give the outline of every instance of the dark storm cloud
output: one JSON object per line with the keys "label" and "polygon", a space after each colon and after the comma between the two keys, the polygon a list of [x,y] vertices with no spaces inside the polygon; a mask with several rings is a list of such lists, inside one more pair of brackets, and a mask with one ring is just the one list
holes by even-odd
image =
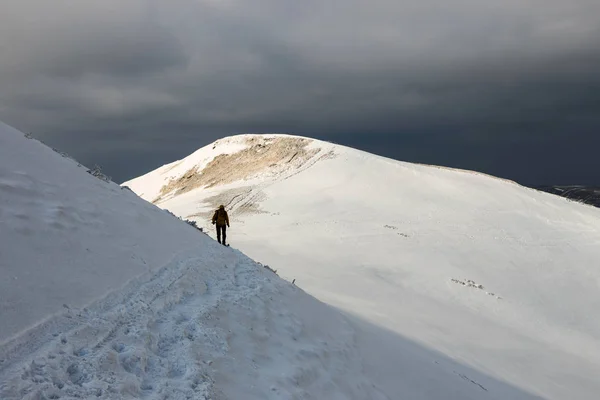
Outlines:
{"label": "dark storm cloud", "polygon": [[[0,118],[67,151],[86,162],[102,162],[117,179],[125,179],[189,153],[219,136],[247,132],[288,132],[333,140],[401,159],[477,169],[528,182],[564,179],[592,181],[599,178],[588,171],[600,166],[572,146],[597,145],[600,109],[600,4],[595,0],[509,0],[502,2],[465,0],[396,2],[387,0],[359,1],[191,0],[72,1],[6,0],[0,13]],[[563,156],[563,170],[549,168],[558,153]]]}

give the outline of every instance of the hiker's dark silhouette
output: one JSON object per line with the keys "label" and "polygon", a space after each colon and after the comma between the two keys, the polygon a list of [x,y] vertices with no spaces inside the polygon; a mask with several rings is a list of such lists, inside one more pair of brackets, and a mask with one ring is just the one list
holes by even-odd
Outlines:
{"label": "hiker's dark silhouette", "polygon": [[220,244],[226,245],[226,229],[230,226],[227,212],[225,209],[224,205],[220,205],[220,206],[215,212],[212,218],[212,224],[216,225],[217,235],[217,239]]}

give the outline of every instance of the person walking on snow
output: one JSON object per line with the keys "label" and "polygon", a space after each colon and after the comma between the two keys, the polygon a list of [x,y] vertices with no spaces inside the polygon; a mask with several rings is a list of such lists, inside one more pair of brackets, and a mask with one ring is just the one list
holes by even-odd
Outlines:
{"label": "person walking on snow", "polygon": [[[220,205],[218,209],[215,212],[212,218],[212,224],[216,225],[217,235],[217,239],[220,244],[226,245],[226,228],[230,226],[229,221],[228,215],[225,209],[224,205]],[[221,239],[221,233],[222,235],[222,242]]]}

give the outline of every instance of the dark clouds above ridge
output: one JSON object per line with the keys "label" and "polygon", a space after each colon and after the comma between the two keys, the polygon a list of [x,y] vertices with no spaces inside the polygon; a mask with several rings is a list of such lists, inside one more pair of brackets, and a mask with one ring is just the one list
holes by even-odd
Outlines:
{"label": "dark clouds above ridge", "polygon": [[467,0],[383,1],[200,0],[144,1],[5,0],[0,7],[0,119],[69,152],[85,163],[101,162],[116,179],[126,179],[185,155],[223,135],[250,132],[286,132],[332,140],[399,159],[477,169],[529,183],[598,183],[600,164],[593,151],[600,143],[600,3],[596,0],[509,0],[501,2]]}

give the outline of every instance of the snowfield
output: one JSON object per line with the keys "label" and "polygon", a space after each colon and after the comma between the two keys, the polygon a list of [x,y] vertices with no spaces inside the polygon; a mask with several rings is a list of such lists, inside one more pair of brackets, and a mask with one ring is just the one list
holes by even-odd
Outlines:
{"label": "snowfield", "polygon": [[[85,167],[0,122],[0,399],[267,399],[536,399],[535,395],[415,341],[354,314],[345,312],[319,301],[235,249],[223,247],[209,237],[116,184],[91,176]],[[288,163],[296,168],[309,168],[313,152],[299,153]],[[307,253],[303,259],[286,259],[292,267],[312,258]],[[281,148],[277,154],[288,156]]]}
{"label": "snowfield", "polygon": [[600,321],[595,316],[600,304],[600,210],[503,180],[473,172],[399,162],[330,143],[284,135],[240,135],[220,140],[183,159],[125,183],[143,198],[182,217],[194,220],[214,236],[209,216],[218,204],[226,204],[232,223],[227,237],[232,246],[278,270],[279,275],[346,315],[355,335],[364,373],[386,398],[434,399],[493,398],[597,399],[600,392]]}

